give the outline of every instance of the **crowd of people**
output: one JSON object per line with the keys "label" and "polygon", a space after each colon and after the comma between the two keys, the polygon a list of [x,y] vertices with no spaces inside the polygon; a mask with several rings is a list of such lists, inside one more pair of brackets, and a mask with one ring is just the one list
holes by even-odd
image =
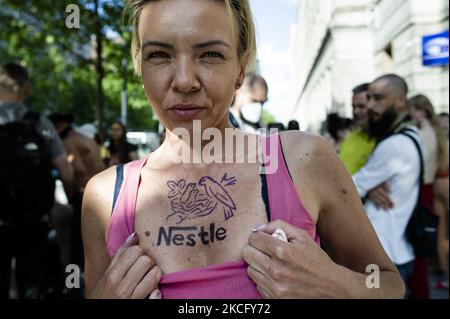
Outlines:
{"label": "crowd of people", "polygon": [[83,194],[87,183],[95,175],[111,166],[132,161],[137,159],[137,147],[126,140],[126,127],[120,122],[111,123],[110,137],[104,144],[98,135],[91,136],[74,125],[74,116],[70,114],[54,113],[46,117],[31,110],[25,105],[25,101],[31,90],[31,82],[27,70],[18,63],[11,62],[3,65],[0,72],[0,133],[2,154],[1,159],[1,174],[2,180],[0,195],[2,204],[0,211],[0,236],[2,240],[0,259],[0,296],[7,299],[11,292],[19,298],[82,297],[82,291],[71,292],[64,288],[64,275],[65,267],[70,264],[78,265],[83,269],[84,260],[81,233],[81,215]]}
{"label": "crowd of people", "polygon": [[[406,81],[397,75],[390,74],[379,77],[371,83],[362,84],[354,88],[352,100],[353,112],[353,120],[342,118],[335,113],[327,118],[327,134],[347,169],[352,176],[358,191],[365,204],[365,209],[387,253],[397,266],[408,288],[408,295],[413,298],[429,298],[428,266],[445,274],[446,280],[438,283],[437,288],[448,289],[448,211],[449,205],[448,192],[448,150],[449,146],[448,123],[448,112],[437,115],[431,102],[425,95],[419,94],[408,99],[408,86]],[[439,220],[436,230],[435,247],[429,251],[426,258],[420,258],[416,255],[407,235],[409,223],[418,205],[422,205]],[[414,139],[420,147],[419,151],[416,146]]]}
{"label": "crowd of people", "polygon": [[[336,112],[326,117],[326,139],[301,131],[301,122],[293,120],[285,127],[283,123],[262,123],[263,106],[268,100],[268,86],[263,76],[245,73],[256,53],[256,43],[250,7],[247,1],[238,6],[233,2],[195,2],[196,10],[189,10],[177,1],[134,3],[133,60],[150,104],[165,128],[159,149],[140,159],[136,147],[127,140],[127,127],[118,121],[110,124],[109,139],[104,143],[100,132],[90,137],[74,125],[74,115],[54,113],[47,117],[28,108],[24,103],[32,88],[28,71],[18,63],[5,63],[0,71],[0,298],[9,298],[14,287],[19,298],[253,298],[393,297],[429,298],[428,267],[434,265],[447,274],[440,287],[448,290],[448,171],[449,128],[448,113],[436,114],[430,100],[423,94],[408,99],[409,91],[406,80],[395,74],[383,75],[352,90],[353,119],[342,118]],[[246,133],[257,137],[263,147],[278,145],[278,154],[265,154],[269,161],[260,167],[258,163],[230,164],[173,164],[168,155],[177,153],[181,138],[173,131],[181,127],[191,132],[194,118],[202,121],[203,128],[232,129],[238,137]],[[70,290],[65,283],[66,267],[70,264],[80,267],[82,287]],[[418,238],[412,236],[425,224],[416,222],[420,214],[430,215],[437,232]],[[380,288],[366,288],[366,266],[376,264],[380,272]],[[273,175],[265,172],[268,162],[277,162],[278,169]],[[285,243],[270,236],[281,229],[286,233]],[[171,29],[165,31],[162,16],[170,20]],[[429,239],[435,247],[422,249]],[[267,134],[260,134],[263,128],[274,129]],[[212,34],[221,40],[209,41]],[[195,151],[192,140],[188,150]]]}

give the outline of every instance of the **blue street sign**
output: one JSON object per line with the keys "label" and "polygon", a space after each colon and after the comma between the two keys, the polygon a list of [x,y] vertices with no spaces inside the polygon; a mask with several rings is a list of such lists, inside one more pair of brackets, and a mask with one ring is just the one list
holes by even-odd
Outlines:
{"label": "blue street sign", "polygon": [[423,36],[422,40],[423,60],[423,66],[442,66],[449,65],[449,32],[448,30],[441,33]]}

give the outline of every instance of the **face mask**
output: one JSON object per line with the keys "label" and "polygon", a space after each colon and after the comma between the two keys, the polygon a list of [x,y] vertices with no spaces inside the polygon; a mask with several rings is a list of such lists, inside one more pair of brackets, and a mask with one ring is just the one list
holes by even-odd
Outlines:
{"label": "face mask", "polygon": [[262,104],[258,102],[255,103],[247,104],[242,107],[241,110],[241,116],[247,121],[251,123],[257,123],[260,121],[262,114]]}

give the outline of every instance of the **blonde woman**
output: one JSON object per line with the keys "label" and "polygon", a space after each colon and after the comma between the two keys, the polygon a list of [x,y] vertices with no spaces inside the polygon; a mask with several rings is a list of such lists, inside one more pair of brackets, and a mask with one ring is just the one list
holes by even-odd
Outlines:
{"label": "blonde woman", "polygon": [[[86,189],[83,210],[83,231],[86,260],[86,291],[89,298],[333,298],[402,298],[404,286],[398,272],[385,253],[365,214],[352,180],[328,143],[318,136],[297,132],[261,137],[247,135],[247,140],[256,139],[259,152],[264,151],[264,167],[258,162],[236,160],[252,152],[248,142],[241,153],[235,149],[244,133],[233,128],[229,121],[228,110],[236,90],[242,85],[247,67],[253,62],[256,53],[255,34],[251,10],[247,0],[171,0],[151,1],[128,1],[134,28],[132,56],[150,105],[166,128],[166,137],[161,147],[141,161],[111,168],[93,178]],[[183,149],[195,157],[211,144],[196,140],[196,124],[201,122],[200,133],[219,132],[213,139],[218,147],[212,154],[213,160],[175,163],[172,159]],[[231,152],[222,137],[231,132],[236,136],[229,145],[235,153],[230,162],[222,160]],[[271,236],[279,228],[286,233],[286,242]],[[379,280],[371,281],[368,275],[375,275]],[[180,131],[190,133],[187,139]]]}

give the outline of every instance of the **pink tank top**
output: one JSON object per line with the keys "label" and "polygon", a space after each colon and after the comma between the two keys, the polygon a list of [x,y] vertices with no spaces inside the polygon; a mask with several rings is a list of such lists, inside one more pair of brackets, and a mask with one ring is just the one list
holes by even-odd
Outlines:
{"label": "pink tank top", "polygon": [[[159,285],[160,290],[164,299],[257,299],[262,298],[257,291],[256,286],[246,273],[247,264],[243,260],[239,261],[212,265],[203,268],[193,269],[163,275]],[[273,160],[278,161],[278,168],[274,174],[266,174],[267,190],[271,221],[282,220],[305,231],[319,244],[320,240],[316,231],[316,227],[302,203],[296,190],[284,159],[278,133],[274,135],[261,137],[261,142],[265,150],[264,160],[266,164]],[[123,183],[115,204],[107,232],[106,239],[107,250],[110,256],[114,256],[118,249],[134,231],[136,199],[140,182],[140,172],[148,159],[144,159],[127,164]],[[270,146],[274,141],[278,145],[276,154],[269,154]]]}

